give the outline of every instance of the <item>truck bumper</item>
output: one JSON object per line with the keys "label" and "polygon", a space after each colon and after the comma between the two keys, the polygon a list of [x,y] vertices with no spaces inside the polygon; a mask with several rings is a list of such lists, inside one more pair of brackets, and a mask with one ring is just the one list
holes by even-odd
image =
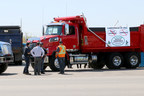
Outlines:
{"label": "truck bumper", "polygon": [[0,63],[12,63],[14,60],[15,59],[11,56],[7,56],[5,57],[0,57]]}

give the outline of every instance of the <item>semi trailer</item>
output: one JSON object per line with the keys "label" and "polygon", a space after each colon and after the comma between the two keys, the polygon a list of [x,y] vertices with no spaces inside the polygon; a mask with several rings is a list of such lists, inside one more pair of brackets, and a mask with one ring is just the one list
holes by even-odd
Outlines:
{"label": "semi trailer", "polygon": [[67,50],[66,57],[66,65],[81,64],[89,64],[92,68],[96,69],[100,69],[104,67],[105,65],[110,69],[120,69],[121,67],[132,68],[137,68],[139,65],[141,61],[141,56],[140,52],[144,52],[144,43],[143,45],[144,39],[144,25],[141,25],[137,27],[87,27],[86,20],[86,19],[83,15],[79,15],[79,16],[66,17],[62,17],[54,18],[54,21],[47,25],[44,32],[42,37],[40,37],[40,41],[43,42],[44,46],[47,50],[48,61],[47,64],[51,69],[53,71],[58,71],[59,69],[59,64],[57,59],[55,56],[56,51],[56,47],[58,46],[60,40],[62,40],[63,44],[65,45]]}

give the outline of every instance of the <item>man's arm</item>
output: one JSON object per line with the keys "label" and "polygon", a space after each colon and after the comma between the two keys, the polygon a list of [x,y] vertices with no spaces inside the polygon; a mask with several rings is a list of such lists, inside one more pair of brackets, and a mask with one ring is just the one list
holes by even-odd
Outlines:
{"label": "man's arm", "polygon": [[42,58],[44,56],[44,52],[43,48],[41,48],[42,52]]}
{"label": "man's arm", "polygon": [[57,59],[58,53],[60,51],[59,46],[56,51],[56,54],[55,56]]}
{"label": "man's arm", "polygon": [[34,47],[30,52],[33,57],[34,55]]}
{"label": "man's arm", "polygon": [[27,48],[25,48],[24,55],[27,56]]}

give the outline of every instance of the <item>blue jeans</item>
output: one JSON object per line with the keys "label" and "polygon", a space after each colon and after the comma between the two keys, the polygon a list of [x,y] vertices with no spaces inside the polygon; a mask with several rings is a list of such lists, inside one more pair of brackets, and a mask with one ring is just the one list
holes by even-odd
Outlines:
{"label": "blue jeans", "polygon": [[58,57],[58,59],[60,67],[60,73],[63,74],[64,74],[65,62],[65,57]]}
{"label": "blue jeans", "polygon": [[28,70],[30,63],[30,58],[29,57],[25,57],[25,61],[26,63],[23,73],[29,73],[29,70]]}

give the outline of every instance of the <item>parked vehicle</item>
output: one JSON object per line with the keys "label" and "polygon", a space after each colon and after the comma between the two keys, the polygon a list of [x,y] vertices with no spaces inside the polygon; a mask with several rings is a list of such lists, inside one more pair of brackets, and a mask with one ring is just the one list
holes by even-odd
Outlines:
{"label": "parked vehicle", "polygon": [[21,65],[22,63],[22,39],[23,33],[22,35],[21,28],[18,26],[0,26],[0,41],[8,42],[12,45],[12,49],[14,57],[14,63],[18,65]]}
{"label": "parked vehicle", "polygon": [[9,63],[12,63],[14,58],[13,57],[12,49],[11,48],[11,44],[9,43],[0,41],[0,74],[4,72],[4,70],[5,72],[7,68]]}
{"label": "parked vehicle", "polygon": [[[114,38],[112,38],[113,42],[111,41],[106,42],[107,36],[106,28],[102,27],[96,27],[88,28],[86,23],[86,19],[82,14],[81,16],[65,17],[54,18],[54,22],[51,23],[46,26],[46,31],[42,33],[45,36],[40,37],[40,38],[48,52],[47,56],[49,57],[48,62],[48,64],[52,71],[57,71],[59,70],[59,66],[57,58],[55,58],[56,48],[58,45],[60,40],[62,40],[64,45],[65,45],[67,50],[66,59],[66,63],[67,65],[78,64],[86,64],[88,63],[92,68],[96,69],[100,69],[104,67],[105,65],[110,69],[119,69],[122,67],[130,68],[134,68],[138,67],[141,61],[141,57],[140,52],[144,50],[144,44],[143,46],[144,38],[144,25],[142,25],[138,27],[131,27],[126,30],[131,30],[128,32],[123,29],[122,28],[120,33],[122,36],[118,36]],[[115,31],[111,31],[110,29],[109,35],[113,35],[115,36],[117,32]],[[129,34],[127,38],[123,37],[126,35]],[[110,45],[112,44],[116,46],[114,46]],[[122,44],[126,44],[122,46],[121,47]]]}

